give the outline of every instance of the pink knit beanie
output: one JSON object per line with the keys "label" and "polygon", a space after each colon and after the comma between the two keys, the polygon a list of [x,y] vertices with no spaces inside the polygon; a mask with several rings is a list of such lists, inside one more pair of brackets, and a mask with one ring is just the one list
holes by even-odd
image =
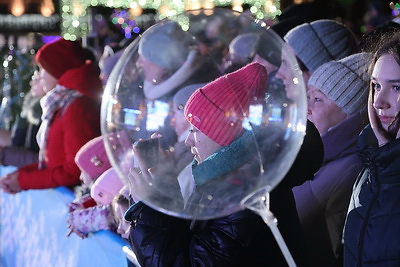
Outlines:
{"label": "pink knit beanie", "polygon": [[244,119],[248,114],[250,105],[264,99],[267,82],[267,73],[265,67],[258,63],[251,63],[240,69],[217,79],[194,92],[186,104],[184,112],[186,119],[203,133],[215,142],[222,146],[226,146],[240,136],[244,130],[242,124]]}
{"label": "pink knit beanie", "polygon": [[119,192],[123,187],[124,185],[114,169],[110,168],[103,173],[95,182],[91,188],[91,197],[97,202],[104,205],[109,205],[112,201],[115,196],[119,194]]}
{"label": "pink knit beanie", "polygon": [[75,157],[75,162],[82,172],[81,178],[84,178],[85,180],[81,179],[87,184],[90,183],[97,179],[103,172],[111,168],[111,164],[108,156],[106,152],[105,142],[108,143],[112,153],[116,155],[120,154],[123,151],[131,146],[130,140],[126,132],[122,131],[118,131],[94,138],[81,147],[81,148],[77,153]]}
{"label": "pink knit beanie", "polygon": [[99,136],[89,141],[84,145],[81,148],[77,153],[75,157],[75,161],[80,169],[84,174],[88,181],[84,181],[85,183],[89,183],[95,180],[105,171],[111,167],[110,162],[106,153],[105,147],[103,139],[103,136]]}

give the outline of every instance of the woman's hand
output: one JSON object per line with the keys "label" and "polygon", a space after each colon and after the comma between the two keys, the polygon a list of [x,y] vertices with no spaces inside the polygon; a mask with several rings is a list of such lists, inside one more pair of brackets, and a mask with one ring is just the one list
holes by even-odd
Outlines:
{"label": "woman's hand", "polygon": [[[131,168],[128,175],[128,179],[130,183],[130,188],[129,193],[135,202],[141,201],[147,193],[149,187],[149,183],[151,186],[151,180],[150,180],[137,168]],[[134,192],[140,192],[140,196],[136,193]]]}
{"label": "woman's hand", "polygon": [[4,177],[0,179],[0,187],[4,192],[12,194],[15,194],[22,191],[22,190],[19,184],[18,177],[18,171],[15,171],[15,172],[5,175]]}
{"label": "woman's hand", "polygon": [[[133,191],[140,192],[147,192],[153,185],[153,178],[149,170],[152,166],[148,166],[148,163],[143,156],[143,152],[140,148],[139,141],[132,146],[133,150],[134,158],[137,168],[132,167],[129,172],[128,179],[131,185],[135,190]],[[158,133],[154,133],[151,137],[151,139],[156,139],[162,137]],[[142,199],[138,196],[137,196],[131,192],[131,196],[132,195],[136,202]],[[154,156],[158,156],[158,154]]]}
{"label": "woman's hand", "polygon": [[196,69],[198,68],[200,64],[198,64],[200,60],[204,59],[203,58],[199,52],[197,48],[192,48],[189,52],[186,60],[183,66],[185,71],[191,71],[191,69]]}
{"label": "woman's hand", "polygon": [[[144,159],[141,151],[137,145],[133,145],[133,152],[135,156],[135,161],[137,168],[130,168],[128,179],[132,188],[134,188],[134,192],[141,192],[142,198],[144,194],[149,195],[153,194],[157,183],[157,178],[165,178],[169,172],[174,169],[174,163],[170,156],[168,152],[164,151],[160,148],[158,148],[159,152],[158,157],[157,164],[153,166],[149,166],[145,159]],[[163,137],[157,132],[151,135],[151,139],[157,139]],[[142,199],[131,191],[131,194],[136,202]]]}

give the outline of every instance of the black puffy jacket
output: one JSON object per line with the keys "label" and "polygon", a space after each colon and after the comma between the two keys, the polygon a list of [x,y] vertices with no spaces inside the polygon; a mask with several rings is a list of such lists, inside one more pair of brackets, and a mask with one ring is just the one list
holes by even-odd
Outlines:
{"label": "black puffy jacket", "polygon": [[[190,227],[191,221],[166,215],[155,210],[140,202],[130,209],[124,217],[131,222],[130,241],[139,261],[142,266],[258,266],[288,266],[269,228],[263,221],[260,216],[248,210],[239,211],[225,217],[204,221],[196,221],[194,227]],[[292,191],[292,187],[312,178],[321,165],[323,156],[323,146],[319,134],[314,125],[308,122],[307,131],[303,144],[294,164],[283,180],[271,193],[271,209],[278,221],[278,227],[290,251],[298,266],[307,266],[303,251],[303,237]]]}
{"label": "black puffy jacket", "polygon": [[365,166],[365,170],[361,173],[355,183],[347,217],[344,233],[344,266],[400,266],[400,155],[400,139],[392,141],[381,147],[378,147],[377,141],[370,125],[364,129],[359,139],[358,146],[359,155],[362,161]]}

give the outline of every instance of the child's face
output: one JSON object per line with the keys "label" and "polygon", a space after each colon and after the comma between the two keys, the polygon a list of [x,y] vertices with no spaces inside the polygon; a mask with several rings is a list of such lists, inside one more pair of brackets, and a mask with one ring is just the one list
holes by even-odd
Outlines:
{"label": "child's face", "polygon": [[171,125],[175,130],[176,133],[178,137],[182,137],[180,136],[185,133],[190,126],[189,122],[186,119],[184,115],[183,111],[177,109],[176,105],[174,105],[173,108],[173,117],[171,121]]}
{"label": "child's face", "polygon": [[52,90],[57,84],[57,79],[54,77],[44,69],[42,68],[39,73],[40,84],[39,84],[44,92],[46,93]]}
{"label": "child's face", "polygon": [[185,144],[191,147],[191,152],[194,156],[198,163],[200,164],[208,157],[218,150],[221,146],[215,142],[195,127],[192,124],[188,136],[185,141]]}
{"label": "child's face", "polygon": [[127,239],[128,239],[130,230],[130,224],[124,219],[124,215],[125,211],[129,208],[127,206],[119,204],[115,204],[114,207],[115,213],[117,217],[117,224],[118,222],[117,232],[122,238]]}
{"label": "child's face", "polygon": [[33,96],[37,96],[40,97],[46,94],[45,90],[44,92],[40,81],[40,77],[38,72],[37,74],[35,71],[35,73],[32,77],[31,81],[29,83],[30,87],[31,85],[30,91]]}

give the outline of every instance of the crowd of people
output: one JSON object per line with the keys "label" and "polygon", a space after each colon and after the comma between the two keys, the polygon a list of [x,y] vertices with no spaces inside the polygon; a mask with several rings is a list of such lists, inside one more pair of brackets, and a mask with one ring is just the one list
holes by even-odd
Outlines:
{"label": "crowd of people", "polygon": [[[288,102],[296,98],[298,88],[288,57],[288,51],[297,60],[296,67],[301,70],[307,93],[307,119],[304,140],[292,165],[282,180],[270,193],[270,208],[279,222],[278,227],[297,266],[400,266],[399,219],[398,211],[400,170],[397,164],[400,132],[400,24],[394,21],[381,25],[359,39],[344,23],[325,18],[286,26],[284,31],[278,23],[273,26],[281,39],[281,45],[271,44],[270,31],[226,33],[219,39],[214,25],[194,38],[174,21],[158,23],[144,32],[137,45],[137,56],[133,64],[141,73],[132,73],[131,83],[122,86],[121,95],[139,87],[141,92],[127,96],[120,105],[139,108],[158,100],[169,103],[170,110],[161,127],[137,136],[121,132],[101,133],[100,111],[103,91],[112,70],[125,51],[106,51],[100,60],[78,41],[69,41],[61,38],[43,45],[37,51],[29,91],[24,98],[20,117],[29,119],[25,135],[29,145],[18,146],[12,140],[16,134],[2,129],[0,136],[0,164],[15,166],[17,170],[0,178],[0,187],[5,193],[16,194],[24,190],[68,187],[75,192],[75,200],[70,203],[66,228],[83,238],[90,238],[91,233],[105,229],[114,231],[128,241],[142,266],[286,266],[287,262],[271,231],[259,215],[248,209],[232,210],[221,217],[194,221],[161,212],[142,199],[143,195],[134,193],[149,179],[154,183],[162,183],[179,196],[184,210],[194,205],[227,209],[231,201],[235,200],[242,185],[253,187],[252,180],[260,175],[259,162],[279,152],[279,139],[276,146],[266,145],[255,155],[253,148],[275,133],[254,127],[251,132],[243,126],[252,104],[265,104],[265,96],[269,93]],[[113,149],[128,149],[120,144],[132,145],[132,139],[150,138],[155,140],[169,163],[166,171],[160,172],[146,161],[137,141],[131,148],[137,163],[129,163],[130,177],[122,177],[113,165],[104,141],[114,142]],[[232,182],[223,190],[217,186],[221,178]],[[202,198],[202,192],[213,195],[220,203],[214,203],[212,198]],[[224,21],[213,22],[223,29]],[[133,121],[135,127],[142,123]]]}

